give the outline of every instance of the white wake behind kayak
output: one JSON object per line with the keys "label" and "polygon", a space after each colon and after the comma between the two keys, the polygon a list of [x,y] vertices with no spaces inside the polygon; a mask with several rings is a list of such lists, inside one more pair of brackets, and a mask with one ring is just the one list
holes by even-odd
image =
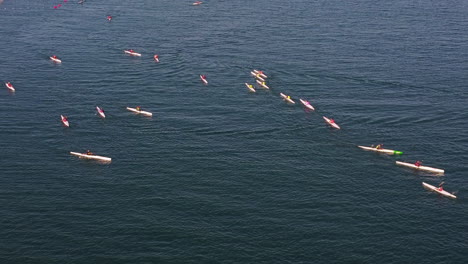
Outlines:
{"label": "white wake behind kayak", "polygon": [[265,82],[265,79],[260,76],[261,75],[256,73],[252,71],[251,70],[251,75],[255,77],[256,79],[261,81],[264,82]]}
{"label": "white wake behind kayak", "polygon": [[388,149],[378,149],[374,147],[361,146],[357,146],[360,148],[365,150],[377,152],[391,155],[398,154],[402,154],[402,152],[400,151]]}
{"label": "white wake behind kayak", "polygon": [[63,125],[67,127],[71,126],[69,124],[69,120],[68,122],[67,118],[62,115],[61,116],[61,120]]}
{"label": "white wake behind kayak", "polygon": [[125,53],[133,56],[137,56],[141,57],[141,54],[133,51],[133,52],[129,50],[124,50]]}
{"label": "white wake behind kayak", "polygon": [[127,110],[134,112],[138,114],[141,114],[147,116],[151,116],[154,115],[150,112],[139,110],[135,109],[137,108],[126,107]]}
{"label": "white wake behind kayak", "polygon": [[81,158],[90,159],[98,160],[102,161],[111,162],[111,158],[102,156],[94,155],[89,155],[85,153],[71,152],[69,153],[72,155],[77,156]]}
{"label": "white wake behind kayak", "polygon": [[294,104],[296,103],[290,98],[286,95],[282,93],[280,93],[280,95],[283,99],[289,103]]}
{"label": "white wake behind kayak", "polygon": [[14,92],[15,90],[14,86],[10,83],[8,82],[4,84],[6,85],[6,86],[9,90]]}
{"label": "white wake behind kayak", "polygon": [[98,106],[96,106],[97,113],[98,113],[101,118],[105,118],[106,117],[104,112],[103,109]]}
{"label": "white wake behind kayak", "polygon": [[433,191],[450,198],[456,199],[457,197],[454,195],[444,190],[440,190],[436,187],[427,183],[423,182],[422,183],[423,187],[431,191]]}
{"label": "white wake behind kayak", "polygon": [[256,70],[254,68],[253,72],[257,74],[263,78],[267,78],[268,76],[263,73],[262,71]]}
{"label": "white wake behind kayak", "polygon": [[255,87],[254,89],[253,85],[251,86],[247,83],[245,83],[246,87],[252,92],[256,92]]}
{"label": "white wake behind kayak", "polygon": [[256,80],[257,83],[262,87],[266,89],[270,89],[268,86],[259,80]]}
{"label": "white wake behind kayak", "polygon": [[323,119],[331,126],[337,129],[340,129],[339,125],[338,125],[330,119],[324,116],[323,115]]}
{"label": "white wake behind kayak", "polygon": [[57,58],[55,58],[51,56],[50,58],[49,56],[50,60],[52,60],[54,62],[59,63],[63,62],[59,59]]}
{"label": "white wake behind kayak", "polygon": [[434,168],[426,166],[417,166],[412,163],[411,163],[396,161],[396,164],[399,165],[411,168],[418,170],[421,170],[428,171],[440,174],[443,174],[444,172],[444,170],[442,169]]}
{"label": "white wake behind kayak", "polygon": [[301,99],[299,99],[302,104],[307,108],[311,110],[315,110],[315,109],[308,101]]}

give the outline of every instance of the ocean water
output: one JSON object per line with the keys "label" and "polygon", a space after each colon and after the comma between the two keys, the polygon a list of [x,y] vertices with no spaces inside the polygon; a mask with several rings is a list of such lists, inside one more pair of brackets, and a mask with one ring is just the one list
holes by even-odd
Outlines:
{"label": "ocean water", "polygon": [[[193,6],[191,1],[140,0],[132,1],[58,1],[0,0],[0,82],[10,81],[16,88],[15,94],[0,88],[0,263],[465,263],[468,256],[467,202],[468,184],[467,153],[468,103],[468,2],[464,1],[270,0],[205,1],[201,6]],[[395,160],[413,162],[421,159],[425,165],[445,169],[443,177],[395,166]],[[265,70],[270,91],[257,87],[257,93],[249,93],[244,83],[255,83],[249,72],[253,69]],[[357,145],[379,144],[405,152],[402,156],[387,156],[360,150]],[[422,188],[422,181],[437,185],[443,182],[446,190],[457,193],[458,200],[447,199]],[[88,149],[113,160],[106,164],[71,157],[70,151],[83,152]],[[154,114],[151,118],[135,115],[125,108],[139,106]],[[334,131],[323,122],[322,115],[335,119],[342,129]],[[317,111],[306,111],[297,99],[308,99]],[[96,115],[95,106],[101,106],[108,116],[102,120]],[[287,105],[278,94],[288,94],[297,104]],[[68,116],[71,128],[61,126],[60,115]],[[54,65],[47,57],[56,54],[64,63]],[[141,57],[127,56],[125,48],[142,53]],[[199,74],[205,74],[210,84],[202,85]],[[158,64],[152,58],[155,53],[161,58]]]}

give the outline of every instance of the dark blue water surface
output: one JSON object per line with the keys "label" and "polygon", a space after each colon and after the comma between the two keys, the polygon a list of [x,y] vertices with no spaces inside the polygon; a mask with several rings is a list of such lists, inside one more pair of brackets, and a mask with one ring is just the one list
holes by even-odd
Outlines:
{"label": "dark blue water surface", "polygon": [[[466,263],[468,256],[468,166],[468,112],[468,1],[300,0],[289,1],[269,0],[206,0],[201,6],[193,6],[191,1],[140,0],[132,1],[62,1],[4,0],[0,5],[0,154],[0,263],[409,263]],[[413,162],[421,159],[425,165],[446,169],[443,177],[395,166],[395,160]],[[267,82],[271,89],[249,93],[244,83],[254,83],[250,69],[262,69],[269,75]],[[363,151],[356,146],[379,144],[405,152],[399,158]],[[83,152],[87,150],[112,158],[110,165],[71,157],[70,151]],[[435,185],[445,181],[444,189],[457,194],[455,201],[422,189],[422,181]],[[136,115],[125,108],[139,106],[154,113],[152,118]],[[334,130],[325,125],[322,115],[335,119],[342,129]],[[317,111],[307,111],[297,102],[300,97],[311,101]],[[100,120],[94,108],[98,105],[105,109],[108,118]],[[289,94],[297,105],[287,105],[278,93]],[[68,115],[71,128],[63,128],[59,116]],[[142,57],[124,55],[123,49],[135,49]],[[2,83],[10,81],[17,89],[11,94]],[[64,63],[54,64],[47,57],[56,54]],[[205,74],[210,84],[204,86],[198,75]],[[153,62],[153,54],[159,54],[160,63]]]}

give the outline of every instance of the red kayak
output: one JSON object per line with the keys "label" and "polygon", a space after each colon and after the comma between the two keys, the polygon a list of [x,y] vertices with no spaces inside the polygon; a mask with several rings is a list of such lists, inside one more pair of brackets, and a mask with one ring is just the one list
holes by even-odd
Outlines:
{"label": "red kayak", "polygon": [[101,118],[105,118],[106,117],[104,112],[103,109],[98,106],[96,106],[96,109],[98,113]]}
{"label": "red kayak", "polygon": [[6,85],[6,86],[9,90],[14,92],[15,90],[15,88],[13,86],[10,82],[8,82],[4,84]]}
{"label": "red kayak", "polygon": [[208,83],[207,79],[206,81],[206,76],[204,75],[200,75],[200,78],[206,86]]}
{"label": "red kayak", "polygon": [[70,126],[68,120],[65,116],[61,115],[61,120],[63,124],[65,127],[69,127]]}

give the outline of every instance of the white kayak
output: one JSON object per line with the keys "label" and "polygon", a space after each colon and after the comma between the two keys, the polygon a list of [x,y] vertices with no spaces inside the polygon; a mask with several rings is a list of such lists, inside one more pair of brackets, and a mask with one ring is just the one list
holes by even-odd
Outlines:
{"label": "white kayak", "polygon": [[418,170],[430,171],[431,172],[443,174],[444,172],[444,170],[442,169],[434,168],[426,166],[416,166],[415,164],[411,163],[396,161],[396,164],[399,165],[411,168]]}
{"label": "white kayak", "polygon": [[380,148],[378,149],[374,147],[361,146],[357,146],[360,148],[366,150],[382,153],[392,155],[398,155],[403,154],[403,152],[395,150],[388,149],[384,149]]}
{"label": "white kayak", "polygon": [[261,86],[266,89],[271,89],[264,83],[266,82],[259,81],[261,80],[256,80],[257,83]]}
{"label": "white kayak", "polygon": [[158,55],[154,55],[153,57],[156,62],[159,62],[159,58]]}
{"label": "white kayak", "polygon": [[51,56],[50,58],[49,56],[50,60],[52,60],[54,62],[59,63],[63,62],[62,61],[56,57],[55,58]]}
{"label": "white kayak", "polygon": [[97,113],[98,113],[101,118],[105,118],[106,117],[104,112],[103,109],[98,106],[96,106]]}
{"label": "white kayak", "polygon": [[124,50],[125,53],[130,55],[133,56],[137,56],[141,57],[141,54],[134,51],[128,50]]}
{"label": "white kayak", "polygon": [[431,191],[433,191],[450,198],[456,199],[457,197],[454,195],[442,189],[442,190],[434,186],[424,182],[422,182],[423,187]]}
{"label": "white kayak", "polygon": [[69,127],[70,127],[69,122],[65,116],[61,115],[61,121],[64,126]]}
{"label": "white kayak", "polygon": [[138,110],[135,108],[126,107],[127,109],[127,110],[140,114],[147,116],[152,116],[152,113],[150,112],[139,110]]}
{"label": "white kayak", "polygon": [[260,75],[261,74],[254,73],[256,72],[251,71],[251,75],[256,78],[256,79],[261,81],[264,82],[265,82],[265,78],[264,80]]}
{"label": "white kayak", "polygon": [[253,72],[257,74],[263,78],[267,78],[268,76],[263,73],[263,71],[255,70],[254,68]]}
{"label": "white kayak", "polygon": [[87,153],[70,152],[71,155],[73,155],[77,156],[81,158],[89,159],[93,159],[103,161],[110,162],[112,158],[100,156],[92,154],[91,155],[85,154]]}
{"label": "white kayak", "polygon": [[308,101],[301,99],[299,99],[302,104],[307,108],[311,110],[315,110],[315,109]]}
{"label": "white kayak", "polygon": [[333,119],[330,119],[324,116],[323,115],[323,119],[331,126],[337,129],[340,129],[340,127],[335,123]]}
{"label": "white kayak", "polygon": [[253,87],[254,86],[247,83],[245,83],[246,87],[252,92],[256,92],[255,88]]}
{"label": "white kayak", "polygon": [[191,5],[199,5],[203,3],[204,2],[198,1],[195,2]]}
{"label": "white kayak", "polygon": [[280,93],[280,96],[287,102],[293,104],[295,104],[295,102],[288,96],[282,93]]}
{"label": "white kayak", "polygon": [[205,79],[207,78],[202,75],[200,75],[200,79],[201,79],[203,83],[207,85],[208,83],[209,82]]}
{"label": "white kayak", "polygon": [[9,82],[5,83],[6,86],[9,90],[14,92],[15,90],[14,86]]}

